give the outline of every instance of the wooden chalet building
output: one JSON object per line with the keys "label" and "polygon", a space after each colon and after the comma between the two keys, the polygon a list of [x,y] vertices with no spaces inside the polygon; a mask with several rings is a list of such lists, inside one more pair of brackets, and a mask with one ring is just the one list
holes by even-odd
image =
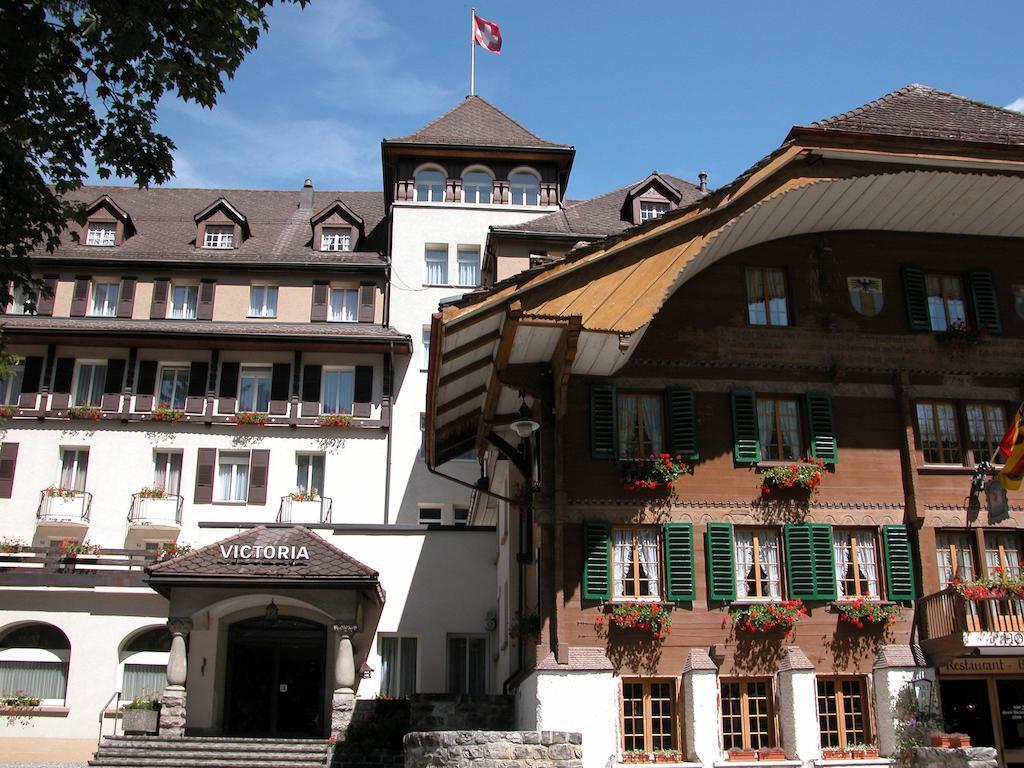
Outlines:
{"label": "wooden chalet building", "polygon": [[[882,762],[896,750],[893,703],[907,689],[922,707],[940,706],[948,727],[997,747],[1004,765],[1023,762],[1024,612],[1018,600],[965,600],[949,583],[987,576],[1020,578],[1022,499],[1011,492],[1009,516],[1001,521],[969,497],[974,465],[991,457],[1022,394],[1020,362],[1024,346],[1024,115],[913,84],[847,113],[791,130],[782,145],[729,184],[707,195],[682,195],[652,218],[618,227],[600,239],[535,223],[490,234],[485,268],[497,283],[444,306],[433,322],[427,408],[428,462],[436,465],[470,448],[483,458],[489,485],[474,496],[472,521],[498,525],[499,617],[513,638],[501,648],[508,689],[517,691],[519,728],[581,730],[588,768],[678,749],[675,760],[711,766],[724,761],[811,766],[861,744],[877,745],[882,757],[854,753],[859,765]],[[690,465],[671,490],[641,487],[664,454]],[[806,610],[786,633],[773,614],[799,599]],[[792,472],[821,479],[811,490],[785,487]],[[560,240],[565,258],[524,260]],[[662,612],[671,616],[671,634],[653,631]],[[889,623],[864,620],[863,611],[889,614]],[[546,218],[566,221],[572,207]]]}

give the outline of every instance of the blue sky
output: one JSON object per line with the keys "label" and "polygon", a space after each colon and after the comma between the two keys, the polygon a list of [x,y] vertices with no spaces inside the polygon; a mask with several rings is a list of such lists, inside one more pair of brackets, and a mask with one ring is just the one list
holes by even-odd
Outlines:
{"label": "blue sky", "polygon": [[[543,137],[575,145],[577,153],[568,194],[573,198],[590,197],[662,170],[693,180],[703,168],[712,187],[724,184],[780,143],[790,127],[850,109],[908,83],[919,82],[995,104],[1008,105],[1024,97],[1024,71],[1018,51],[1024,4],[1017,2],[715,2],[478,0],[478,14],[501,25],[505,48],[500,56],[477,49],[477,92]],[[270,27],[211,112],[168,99],[161,105],[160,126],[177,143],[175,185],[296,189],[310,176],[318,189],[380,189],[380,138],[408,134],[456,104],[468,93],[470,4],[450,0],[313,0],[305,10],[283,5],[270,12]]]}

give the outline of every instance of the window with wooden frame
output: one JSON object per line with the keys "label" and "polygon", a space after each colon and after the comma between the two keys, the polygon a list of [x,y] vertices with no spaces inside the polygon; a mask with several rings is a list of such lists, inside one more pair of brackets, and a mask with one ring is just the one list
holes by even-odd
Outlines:
{"label": "window with wooden frame", "polygon": [[736,594],[738,599],[755,598],[781,599],[782,594],[778,531],[770,529],[736,529],[734,535]]}
{"label": "window with wooden frame", "polygon": [[748,267],[746,271],[746,281],[748,316],[748,324],[753,325],[789,326],[785,270],[780,268]]}
{"label": "window with wooden frame", "polygon": [[762,461],[798,461],[804,456],[800,418],[799,400],[795,398],[759,395],[757,399],[757,409]]}
{"label": "window with wooden frame", "polygon": [[110,247],[116,245],[117,226],[115,222],[107,222],[91,221],[87,223],[86,245]]}
{"label": "window with wooden frame", "polygon": [[966,310],[962,280],[958,275],[925,274],[925,283],[929,322],[932,331],[945,331],[955,324],[966,323]]}
{"label": "window with wooden frame", "polygon": [[838,529],[833,532],[836,572],[836,581],[839,598],[864,598],[877,599],[881,596],[878,568],[878,561],[875,532],[869,529]]}
{"label": "window with wooden frame", "polygon": [[987,577],[994,578],[999,576],[1011,579],[1019,579],[1021,575],[1021,542],[1019,534],[1015,531],[984,531],[986,569]]}
{"label": "window with wooden frame", "polygon": [[661,598],[660,577],[660,545],[658,529],[649,527],[615,527],[613,531],[612,561],[613,569],[613,599],[650,600],[657,600]]}
{"label": "window with wooden frame", "polygon": [[973,532],[964,532],[948,531],[936,533],[936,549],[939,580],[943,588],[947,587],[955,579],[966,581],[974,580],[976,575],[975,559],[975,538]]}
{"label": "window with wooden frame", "polygon": [[918,432],[925,463],[932,464],[962,464],[963,456],[960,443],[955,404],[951,402],[931,402],[918,402],[916,408]]}
{"label": "window with wooden frame", "polygon": [[630,392],[618,392],[617,401],[618,433],[618,444],[619,458],[647,458],[653,454],[661,454],[664,449],[664,419],[663,396],[658,393]]}
{"label": "window with wooden frame", "polygon": [[968,402],[964,407],[969,439],[970,458],[975,465],[985,461],[1002,462],[1005,458],[999,450],[999,444],[1006,431],[1006,411],[1001,403]]}
{"label": "window with wooden frame", "polygon": [[646,752],[667,751],[677,749],[676,693],[674,680],[626,680],[622,681],[622,751],[642,751]]}
{"label": "window with wooden frame", "polygon": [[723,746],[725,750],[735,748],[751,750],[773,747],[776,742],[772,684],[770,678],[738,679],[724,678],[721,683],[721,705]]}
{"label": "window with wooden frame", "polygon": [[870,743],[871,736],[869,727],[868,704],[865,681],[860,677],[841,677],[817,677],[817,705],[821,746],[825,748],[848,747],[853,745]]}

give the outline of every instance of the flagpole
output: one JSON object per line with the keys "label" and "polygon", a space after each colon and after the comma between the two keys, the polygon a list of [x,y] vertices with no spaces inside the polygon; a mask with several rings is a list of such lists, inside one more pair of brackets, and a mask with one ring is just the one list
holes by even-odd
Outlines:
{"label": "flagpole", "polygon": [[475,94],[475,32],[476,27],[475,18],[475,7],[471,9],[471,60],[470,83],[470,94],[471,96]]}

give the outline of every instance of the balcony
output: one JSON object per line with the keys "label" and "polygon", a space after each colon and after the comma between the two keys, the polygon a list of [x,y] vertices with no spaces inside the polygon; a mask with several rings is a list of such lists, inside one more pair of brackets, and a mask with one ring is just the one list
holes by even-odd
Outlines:
{"label": "balcony", "polygon": [[181,496],[169,494],[159,497],[146,496],[138,493],[132,495],[132,503],[128,518],[129,527],[145,527],[151,529],[161,529],[176,530],[180,529],[183,500]]}
{"label": "balcony", "polygon": [[282,497],[276,522],[305,525],[314,524],[327,524],[331,522],[332,499],[328,497],[320,497],[310,500],[293,498],[289,495]]}
{"label": "balcony", "polygon": [[69,587],[83,588],[100,586],[115,587],[144,587],[144,567],[154,562],[154,553],[143,550],[127,550],[119,549],[101,550],[93,554],[74,556],[61,554],[59,547],[30,547],[24,546],[0,553],[0,586]]}
{"label": "balcony", "polygon": [[1024,654],[1024,598],[987,596],[976,600],[968,600],[951,587],[940,592],[921,598],[916,606],[922,647],[938,665],[960,655],[1013,655]]}
{"label": "balcony", "polygon": [[84,527],[88,526],[92,499],[92,494],[84,491],[54,488],[41,490],[41,498],[37,513],[37,519],[38,525]]}

